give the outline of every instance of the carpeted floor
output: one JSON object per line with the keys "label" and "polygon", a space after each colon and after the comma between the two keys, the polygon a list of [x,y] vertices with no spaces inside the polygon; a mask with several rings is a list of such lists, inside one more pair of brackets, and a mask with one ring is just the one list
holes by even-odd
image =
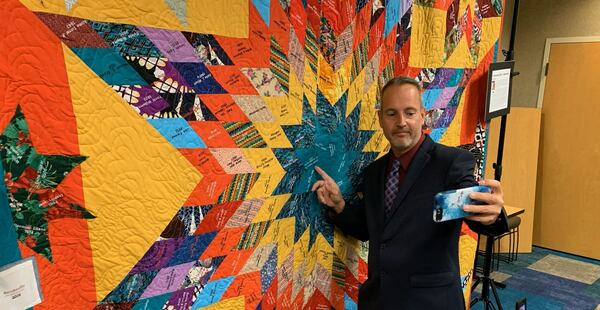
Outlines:
{"label": "carpeted floor", "polygon": [[[491,275],[497,281],[506,284],[507,288],[498,290],[503,308],[507,310],[514,310],[516,301],[523,298],[527,298],[527,310],[577,309],[588,310],[600,309],[600,261],[562,253],[534,246],[532,254],[518,254],[518,260],[510,263],[500,262],[499,269]],[[483,309],[483,304],[479,302],[471,308],[475,310]],[[476,289],[474,296],[478,296],[481,291],[481,284]]]}

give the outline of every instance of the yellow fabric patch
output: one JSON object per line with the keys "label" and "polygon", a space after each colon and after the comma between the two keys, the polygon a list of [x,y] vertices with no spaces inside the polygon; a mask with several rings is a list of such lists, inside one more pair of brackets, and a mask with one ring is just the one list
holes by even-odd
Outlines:
{"label": "yellow fabric patch", "polygon": [[358,253],[360,250],[360,241],[356,239],[352,238],[348,238],[338,227],[334,231],[334,246],[333,250],[340,260],[345,263],[346,267],[350,270],[355,277],[358,277]]}
{"label": "yellow fabric patch", "polygon": [[298,79],[294,69],[290,66],[289,83],[289,92],[288,99],[285,104],[280,107],[281,111],[281,120],[279,124],[300,124],[302,117],[303,99],[304,91],[302,83]]}
{"label": "yellow fabric patch", "polygon": [[254,122],[253,124],[267,144],[268,148],[292,148],[291,144],[284,132],[282,128],[275,122]]}
{"label": "yellow fabric patch", "polygon": [[274,220],[277,216],[286,202],[290,198],[291,194],[285,194],[281,195],[267,197],[258,212],[253,219],[251,223],[257,223],[261,222]]}
{"label": "yellow fabric patch", "polygon": [[309,239],[310,229],[307,229],[296,242],[294,245],[294,249],[293,256],[294,254],[293,269],[295,273],[302,265],[305,269],[308,262],[308,251]]}
{"label": "yellow fabric patch", "polygon": [[385,137],[382,130],[377,130],[373,135],[369,141],[365,146],[363,150],[365,152],[381,152],[386,151],[389,147],[389,143]]}
{"label": "yellow fabric patch", "polygon": [[252,166],[260,175],[244,199],[262,198],[270,195],[274,191],[281,180],[285,175],[285,171],[278,161],[271,149],[266,148],[262,149],[242,149],[244,156]]}
{"label": "yellow fabric patch", "polygon": [[303,83],[304,93],[309,103],[314,111],[316,111],[316,103],[317,81],[317,76],[319,70],[317,67],[317,74],[313,72],[307,59],[305,65],[304,74],[305,74]]}
{"label": "yellow fabric patch", "polygon": [[358,104],[362,98],[364,93],[363,92],[364,85],[365,81],[365,71],[367,70],[362,70],[352,83],[351,82],[350,86],[348,93],[346,114],[346,118]]}
{"label": "yellow fabric patch", "polygon": [[339,93],[335,99],[336,100],[330,103],[335,104],[340,98],[350,87],[350,80],[352,64],[352,57],[347,57],[340,67],[335,71],[336,83],[339,89]]}
{"label": "yellow fabric patch", "polygon": [[466,10],[469,5],[470,9],[470,14],[473,21],[474,13],[474,5],[476,4],[476,0],[460,0],[459,7],[459,18],[462,17]]}
{"label": "yellow fabric patch", "polygon": [[476,65],[473,60],[471,56],[469,46],[470,42],[467,42],[466,36],[463,36],[454,50],[444,65],[445,68],[475,68]]}
{"label": "yellow fabric patch", "polygon": [[277,265],[280,266],[287,257],[294,246],[295,218],[286,218],[272,221],[267,231],[260,241],[259,246],[267,245],[272,243],[276,243],[277,247],[277,254],[278,260]]}
{"label": "yellow fabric patch", "polygon": [[127,103],[87,67],[70,49],[63,46],[74,111],[77,121],[81,154],[89,157],[81,166],[85,203],[85,207],[97,217],[88,223],[95,275],[97,300],[101,300],[122,280],[153,243],[183,204],[202,177],[198,171],[160,134],[145,120],[135,113]]}
{"label": "yellow fabric patch", "polygon": [[332,257],[333,253],[333,248],[329,244],[322,234],[318,234],[306,258],[307,264],[304,274],[305,277],[311,277],[315,268],[317,264],[321,266],[328,271],[332,271],[333,261]]}
{"label": "yellow fabric patch", "polygon": [[296,125],[301,124],[302,106],[297,107],[294,103],[291,102],[288,96],[275,96],[269,97],[263,96],[262,98],[279,125]]}
{"label": "yellow fabric patch", "polygon": [[64,15],[105,22],[132,24],[141,26],[190,31],[200,33],[207,33],[231,37],[248,38],[248,21],[249,1],[245,0],[203,0],[185,1],[186,7],[179,11],[179,15],[162,0],[128,1],[126,4],[117,0],[106,0],[102,1],[92,0],[77,0],[71,9],[67,10],[64,0],[20,0],[24,5],[34,12],[43,12]]}
{"label": "yellow fabric patch", "polygon": [[255,182],[251,189],[247,194],[245,198],[246,199],[262,198],[267,197],[275,190],[279,183],[283,178],[285,176],[286,172],[282,170],[281,172],[267,173],[260,174],[258,178]]}
{"label": "yellow fabric patch", "polygon": [[498,39],[500,34],[501,29],[502,17],[495,17],[493,18],[487,18],[483,20],[480,47],[478,55],[478,62],[480,62],[494,45]]}
{"label": "yellow fabric patch", "polygon": [[447,12],[438,9],[426,7],[414,4],[412,14],[412,25],[410,49],[409,66],[419,68],[433,68],[442,67],[443,63],[444,48],[445,44],[446,22],[446,18]]}
{"label": "yellow fabric patch", "polygon": [[369,89],[369,91],[364,94],[360,103],[361,105],[361,111],[359,119],[359,126],[358,126],[360,130],[376,130],[380,129],[378,119],[376,106],[377,102],[377,98],[378,88],[376,83],[373,83]]}
{"label": "yellow fabric patch", "polygon": [[318,71],[319,75],[318,82],[318,86],[319,90],[328,101],[332,105],[336,103],[337,99],[341,96],[342,90],[341,86],[337,82],[337,78],[336,73],[328,62],[319,54],[318,59],[318,65],[319,67]]}
{"label": "yellow fabric patch", "polygon": [[244,156],[255,170],[254,171],[261,173],[285,172],[281,165],[279,163],[272,150],[268,148],[245,148],[241,150]]}
{"label": "yellow fabric patch", "polygon": [[[461,276],[468,275],[472,274],[473,263],[475,259],[477,243],[477,240],[468,235],[462,235],[459,239],[459,267]],[[472,283],[472,276],[469,276],[466,287],[467,289],[464,294],[465,304],[469,304],[470,300],[470,290]]]}

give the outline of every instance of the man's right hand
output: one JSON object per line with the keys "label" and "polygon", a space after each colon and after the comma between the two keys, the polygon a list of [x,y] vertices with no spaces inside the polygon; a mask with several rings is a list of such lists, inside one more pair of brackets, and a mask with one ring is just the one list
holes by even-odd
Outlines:
{"label": "man's right hand", "polygon": [[342,212],[345,206],[345,202],[338,186],[334,179],[329,176],[326,172],[319,167],[315,165],[315,170],[323,179],[314,183],[312,187],[312,192],[316,191],[319,202],[326,205],[334,210],[338,214]]}

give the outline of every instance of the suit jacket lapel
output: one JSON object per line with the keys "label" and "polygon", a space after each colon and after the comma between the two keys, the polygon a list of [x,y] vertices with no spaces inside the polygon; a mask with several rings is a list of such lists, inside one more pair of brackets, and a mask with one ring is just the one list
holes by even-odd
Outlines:
{"label": "suit jacket lapel", "polygon": [[434,145],[433,140],[428,136],[426,136],[425,140],[415,155],[410,165],[404,180],[399,190],[399,192],[395,200],[394,206],[392,213],[386,221],[385,224],[389,223],[401,207],[402,202],[406,196],[430,158],[429,152]]}

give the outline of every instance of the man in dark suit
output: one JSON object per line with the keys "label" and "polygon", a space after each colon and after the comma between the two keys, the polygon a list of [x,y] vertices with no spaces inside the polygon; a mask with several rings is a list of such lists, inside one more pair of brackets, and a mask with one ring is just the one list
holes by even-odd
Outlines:
{"label": "man in dark suit", "polygon": [[[421,101],[421,87],[416,80],[405,77],[398,77],[389,81],[381,90],[381,108],[378,112],[380,125],[386,138],[390,142],[391,151],[371,164],[363,171],[360,192],[362,197],[359,203],[347,205],[335,181],[317,166],[316,170],[323,177],[313,185],[312,190],[316,191],[319,201],[331,208],[333,222],[346,233],[364,241],[369,240],[368,279],[359,289],[358,307],[364,309],[465,309],[459,274],[458,244],[462,220],[453,220],[439,223],[433,222],[433,207],[434,195],[438,192],[477,185],[473,173],[475,163],[472,155],[467,151],[438,144],[421,132],[426,112]],[[466,205],[463,210],[476,214],[466,218],[467,224],[476,232],[499,233],[507,230],[500,183],[494,180],[485,180],[479,184],[491,186],[492,193],[472,193],[471,198],[481,201],[483,205]]]}

